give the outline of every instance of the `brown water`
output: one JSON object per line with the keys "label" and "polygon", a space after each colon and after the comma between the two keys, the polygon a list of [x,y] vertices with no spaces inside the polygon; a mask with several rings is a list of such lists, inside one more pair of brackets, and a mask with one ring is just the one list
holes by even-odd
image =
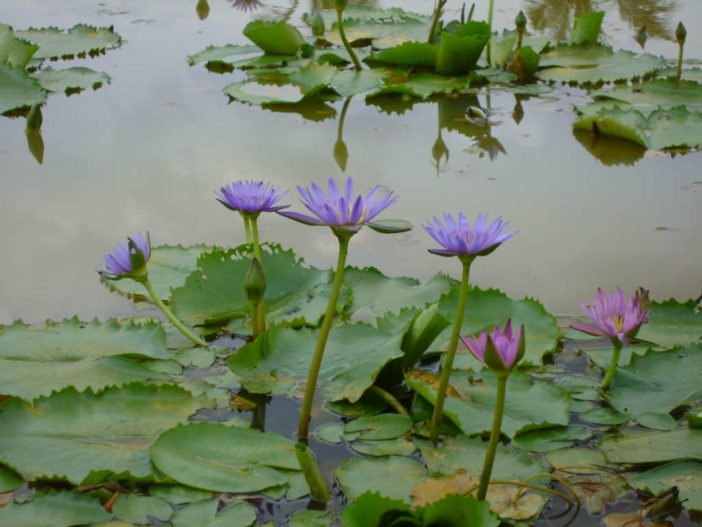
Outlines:
{"label": "brown water", "polygon": [[[361,95],[350,100],[342,134],[350,155],[343,173],[332,156],[343,100],[332,104],[327,119],[310,120],[297,113],[281,113],[229,101],[220,90],[243,74],[216,75],[199,66],[189,68],[186,57],[212,44],[247,43],[240,31],[252,17],[282,17],[292,6],[282,1],[252,13],[236,12],[226,0],[210,0],[207,19],[199,19],[195,1],[69,0],[59,3],[36,0],[2,0],[0,21],[19,29],[52,25],[65,28],[80,22],[113,27],[124,39],[123,46],[96,58],[51,64],[54,68],[82,65],[110,74],[112,83],[71,97],[52,94],[43,109],[44,162],[40,166],[27,149],[24,119],[0,118],[0,243],[0,324],[20,318],[30,322],[73,315],[88,318],[129,314],[132,306],[100,286],[96,272],[104,255],[129,235],[148,229],[154,244],[239,244],[245,240],[240,218],[215,202],[213,190],[236,179],[264,179],[291,191],[287,199],[300,211],[294,186],[353,176],[362,191],[378,183],[396,190],[400,197],[387,216],[409,219],[417,226],[410,234],[390,237],[363,230],[351,243],[349,264],[378,266],[385,274],[428,277],[440,270],[459,275],[459,263],[427,253],[434,243],[419,225],[442,212],[501,215],[520,233],[489,257],[474,264],[471,280],[482,287],[498,287],[517,299],[527,295],[540,299],[550,311],[561,314],[578,313],[577,301],[587,301],[596,289],[648,287],[654,299],[697,297],[702,289],[702,176],[699,152],[681,155],[644,151],[626,143],[572,134],[573,105],[589,101],[583,90],[559,88],[551,94],[521,100],[522,120],[515,119],[515,95],[492,88],[488,100],[500,124],[479,132],[462,121],[463,110],[476,99],[451,99],[418,103],[402,114],[398,107],[367,104]],[[678,47],[670,39],[679,19],[688,26],[687,56],[702,58],[702,38],[694,23],[702,20],[702,5],[697,0],[637,1],[496,0],[495,28],[509,26],[520,8],[529,15],[529,29],[565,38],[574,14],[594,8],[605,9],[604,40],[618,48],[640,50],[632,37],[645,22],[650,37],[645,51],[674,58]],[[292,247],[312,265],[331,267],[337,247],[327,228],[308,228],[269,214],[260,220],[263,238]],[[432,1],[376,2],[429,13]],[[448,154],[437,164],[431,153],[440,129]],[[291,19],[295,24],[310,5],[301,0]],[[486,18],[486,1],[477,4],[475,18]],[[494,159],[475,145],[492,145]],[[461,6],[452,0],[447,7],[452,16]],[[488,99],[483,92],[476,101],[486,107]]]}

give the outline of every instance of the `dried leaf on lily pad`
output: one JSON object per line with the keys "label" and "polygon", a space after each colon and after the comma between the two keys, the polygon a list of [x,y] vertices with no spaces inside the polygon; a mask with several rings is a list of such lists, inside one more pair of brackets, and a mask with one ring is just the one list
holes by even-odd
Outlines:
{"label": "dried leaf on lily pad", "polygon": [[[565,391],[549,383],[532,382],[527,375],[515,372],[509,376],[507,384],[507,394],[501,432],[509,437],[532,430],[550,428],[556,425],[567,426],[569,419],[569,409],[571,398]],[[465,434],[477,434],[491,431],[495,404],[496,385],[495,376],[488,370],[477,373],[471,371],[453,370],[449,380],[450,387],[444,405],[444,415],[460,428]],[[430,372],[413,370],[407,373],[405,380],[418,394],[433,404],[435,400],[439,377]]]}
{"label": "dried leaf on lily pad", "polygon": [[601,82],[612,82],[640,78],[650,74],[666,65],[665,59],[648,54],[638,55],[629,51],[621,50],[614,52],[611,48],[603,46],[559,46],[553,50],[541,54],[539,64],[541,70],[535,75],[541,80],[567,83],[594,84]]}
{"label": "dried leaf on lily pad", "polygon": [[67,30],[63,30],[53,27],[38,29],[31,28],[23,31],[15,31],[15,36],[38,45],[40,49],[35,53],[34,58],[54,58],[69,57],[86,53],[93,54],[121,46],[122,41],[120,36],[114,32],[112,28],[90,26],[83,24],[78,24]]}
{"label": "dried leaf on lily pad", "polygon": [[554,472],[554,476],[558,477],[564,480],[572,487],[580,501],[587,509],[592,514],[601,514],[605,511],[607,503],[614,503],[630,490],[627,481],[623,475],[613,470],[609,471],[601,471],[597,473],[587,474],[573,474],[569,471],[564,472],[560,471]]}
{"label": "dried leaf on lily pad", "polygon": [[[518,486],[511,487],[504,485],[493,484],[488,487],[486,498],[492,511],[502,518],[513,520],[525,520],[537,516],[546,502],[545,498],[533,493],[520,491]],[[442,477],[429,477],[415,486],[412,490],[412,502],[415,507],[424,507],[428,504],[439,500],[451,494],[466,495],[470,492],[474,494],[477,490],[480,477],[469,472],[461,472],[450,476]],[[519,499],[514,501],[519,493]]]}
{"label": "dried leaf on lily pad", "polygon": [[[385,332],[364,324],[346,325],[330,330],[318,381],[325,399],[330,401],[346,399],[352,402],[357,401],[374,381],[383,366],[388,362],[403,355],[401,348],[402,334]],[[299,393],[308,376],[309,365],[317,342],[317,331],[305,328],[297,330],[291,328],[271,327],[255,341],[242,347],[228,359],[228,365],[242,380],[242,384],[251,392],[294,396]]]}
{"label": "dried leaf on lily pad", "polygon": [[666,521],[656,521],[649,519],[640,511],[631,511],[633,512],[615,513],[610,513],[603,518],[604,527],[670,527],[670,522]]}
{"label": "dried leaf on lily pad", "polygon": [[595,133],[623,138],[636,143],[648,149],[685,148],[692,148],[699,147],[702,143],[702,111],[690,110],[683,106],[679,106],[667,109],[657,109],[651,112],[632,109],[624,109],[617,106],[612,108],[600,107],[593,113],[589,113],[588,107],[581,108],[588,112],[573,123],[576,128],[591,131]]}

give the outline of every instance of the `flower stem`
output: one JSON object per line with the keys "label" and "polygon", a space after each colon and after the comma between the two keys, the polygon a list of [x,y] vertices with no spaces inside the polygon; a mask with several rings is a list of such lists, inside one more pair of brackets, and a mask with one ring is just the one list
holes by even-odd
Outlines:
{"label": "flower stem", "polygon": [[492,28],[493,14],[494,4],[494,0],[490,0],[489,5],[488,18],[489,34],[489,38],[487,42],[486,59],[487,57],[488,66],[490,66],[491,56],[491,48]]}
{"label": "flower stem", "polygon": [[346,235],[337,235],[339,242],[339,254],[331,294],[310,368],[301,409],[297,435],[299,441],[306,443],[307,439],[312,405],[318,376],[327,339],[336,310],[336,306],[343,279],[345,264],[350,236]]}
{"label": "flower stem", "polygon": [[[252,308],[255,310],[255,318],[253,318],[253,335],[254,339],[264,332],[266,327],[265,312],[265,302],[263,299]],[[251,216],[250,221],[253,241],[254,257],[258,259],[262,263],[257,222],[257,216]]]}
{"label": "flower stem", "polygon": [[339,34],[341,38],[345,48],[349,54],[349,55],[352,60],[357,71],[361,71],[362,67],[355,53],[351,47],[347,39],[343,26],[342,14],[342,10],[337,10],[337,14],[338,26]]}
{"label": "flower stem", "polygon": [[183,325],[173,314],[163,302],[154,289],[147,277],[142,282],[144,286],[154,302],[174,326],[189,339],[198,346],[208,347],[208,344]]}
{"label": "flower stem", "polygon": [[250,219],[252,235],[253,235],[253,242],[254,256],[261,262],[262,262],[260,250],[259,236],[258,232],[257,221],[257,217],[253,215]]}
{"label": "flower stem", "polygon": [[459,294],[459,301],[450,341],[445,360],[439,387],[437,393],[431,425],[430,440],[436,443],[439,433],[439,428],[443,411],[443,407],[449,380],[451,370],[454,359],[458,341],[458,336],[463,320],[465,310],[470,268],[472,260],[462,261],[463,267],[461,286]]}
{"label": "flower stem", "polygon": [[441,11],[447,0],[437,0],[437,2],[429,33],[427,43],[432,44],[435,34],[436,28],[438,24],[439,19],[441,15]]}
{"label": "flower stem", "polygon": [[242,215],[244,222],[247,245],[252,243],[250,219],[247,215]]}
{"label": "flower stem", "polygon": [[486,494],[492,470],[501,431],[501,424],[504,411],[507,377],[507,375],[499,375],[497,378],[497,395],[492,428],[488,447],[484,461],[478,492],[476,497],[480,501],[485,499]]}
{"label": "flower stem", "polygon": [[684,42],[680,42],[679,45],[679,52],[677,65],[676,78],[678,82],[681,80],[682,67],[683,57],[683,52]]}
{"label": "flower stem", "polygon": [[390,393],[382,388],[374,385],[370,387],[368,391],[376,395],[388,404],[399,414],[407,416],[410,416],[410,414],[404,406]]}
{"label": "flower stem", "polygon": [[612,379],[616,371],[622,347],[622,343],[617,339],[612,339],[614,347],[612,358],[604,378],[600,385],[600,389],[607,390]]}

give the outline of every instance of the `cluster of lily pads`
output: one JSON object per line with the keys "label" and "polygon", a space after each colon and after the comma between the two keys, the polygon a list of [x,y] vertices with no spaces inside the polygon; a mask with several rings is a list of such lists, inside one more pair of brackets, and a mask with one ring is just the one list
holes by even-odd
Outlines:
{"label": "cluster of lily pads", "polygon": [[[515,29],[493,34],[491,23],[462,19],[436,25],[436,17],[407,12],[401,9],[376,9],[336,2],[337,10],[319,10],[305,16],[305,34],[289,23],[254,20],[244,30],[244,34],[255,45],[236,45],[212,46],[190,57],[190,65],[203,64],[212,71],[223,73],[240,70],[247,76],[224,87],[223,91],[233,100],[288,111],[298,108],[304,116],[306,104],[362,95],[370,104],[391,95],[413,100],[425,100],[433,96],[477,94],[483,87],[526,93],[550,92],[555,82],[588,88],[594,102],[576,107],[579,116],[574,123],[575,128],[628,139],[647,149],[697,149],[702,142],[702,75],[698,67],[681,69],[685,33],[680,33],[678,63],[656,56],[612,49],[597,42],[604,12],[591,12],[576,18],[569,43],[558,43],[544,37],[530,35],[525,29],[527,21],[522,13],[517,17]],[[438,2],[437,13],[445,2]]]}
{"label": "cluster of lily pads", "polygon": [[[99,323],[69,319],[35,329],[19,321],[0,330],[0,524],[10,526],[53,525],[266,525],[371,527],[393,525],[493,526],[531,522],[553,506],[576,516],[580,507],[620,524],[702,511],[702,325],[695,301],[650,303],[645,294],[599,293],[583,309],[589,321],[566,329],[534,299],[513,300],[497,290],[483,290],[467,281],[471,264],[512,236],[502,221],[446,215],[423,226],[440,247],[430,251],[462,262],[462,281],[440,274],[425,283],[406,277],[389,278],[376,269],[345,266],[350,238],[364,226],[387,234],[411,228],[403,221],[376,219],[397,197],[378,188],[355,197],[350,177],[341,189],[331,179],[326,193],[316,186],[298,189],[307,215],[278,203],[286,194],[263,182],[236,182],[215,193],[221,203],[242,215],[248,243],[233,248],[152,246],[148,235],[133,236],[107,256],[100,273],[106,285],[142,306],[150,300],[166,313],[169,323],[152,314]],[[335,272],[309,267],[290,250],[259,241],[257,224],[263,212],[274,212],[307,225],[330,227],[339,242],[339,261]],[[302,400],[297,434],[266,432],[266,404],[271,396]],[[323,446],[337,445],[344,458],[340,465],[312,455]],[[608,505],[630,501],[628,511],[608,514]],[[574,360],[583,364],[575,373],[564,368]],[[631,489],[642,492],[644,505],[632,498]],[[580,340],[583,331],[603,338]],[[267,515],[269,507],[279,507],[277,518]]]}

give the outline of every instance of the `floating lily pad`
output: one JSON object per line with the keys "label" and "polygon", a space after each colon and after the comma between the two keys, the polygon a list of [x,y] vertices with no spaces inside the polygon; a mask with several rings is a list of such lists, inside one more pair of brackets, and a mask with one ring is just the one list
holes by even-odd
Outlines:
{"label": "floating lily pad", "polygon": [[[250,265],[250,255],[239,249],[224,251],[216,249],[209,253],[202,255],[198,261],[199,270],[190,275],[183,286],[173,290],[171,301],[174,314],[192,324],[205,325],[222,325],[233,319],[247,317],[251,309],[244,295],[243,282]],[[262,264],[266,278],[265,302],[267,322],[297,325],[315,325],[326,311],[332,280],[331,272],[304,266],[291,250],[283,251],[278,245],[262,249]],[[350,300],[348,291],[342,290],[341,305]]]}
{"label": "floating lily pad", "polygon": [[595,450],[576,448],[563,448],[565,449],[556,450],[549,452],[546,456],[547,461],[556,469],[578,474],[595,474],[600,473],[607,464],[606,459],[603,454]]}
{"label": "floating lily pad", "polygon": [[685,349],[677,348],[663,352],[649,351],[644,356],[633,355],[630,365],[618,368],[610,388],[610,403],[617,411],[630,414],[637,418],[643,414],[650,413],[667,414],[675,409],[687,404],[693,404],[702,397],[702,346],[698,345]]}
{"label": "floating lily pad", "polygon": [[621,436],[602,440],[598,445],[610,462],[631,464],[644,463],[655,463],[683,459],[695,459],[702,460],[702,430],[696,429],[682,428],[668,431],[637,431],[626,433]]}
{"label": "floating lily pad", "polygon": [[560,46],[555,49],[541,54],[539,65],[542,69],[536,75],[540,80],[566,83],[593,84],[601,82],[612,82],[644,77],[665,66],[667,62],[661,57],[657,57],[649,54],[637,55],[629,51],[621,50],[614,52],[611,48],[603,46]]}
{"label": "floating lily pad", "polygon": [[259,47],[250,45],[246,46],[228,44],[224,46],[209,46],[204,50],[188,57],[189,65],[193,65],[213,63],[224,63],[231,64],[242,59],[243,55],[260,56],[261,50]]}
{"label": "floating lily pad", "polygon": [[334,474],[343,488],[344,494],[348,500],[355,500],[365,492],[378,492],[389,498],[411,502],[410,494],[414,486],[428,475],[427,469],[415,460],[410,458],[393,456],[374,458],[346,458],[341,467],[334,470]]}
{"label": "floating lily pad", "polygon": [[22,485],[24,481],[20,476],[13,471],[3,465],[0,465],[0,493],[10,491]]}
{"label": "floating lily pad", "polygon": [[89,388],[96,391],[112,385],[120,385],[135,381],[162,378],[159,374],[130,359],[135,358],[170,359],[172,355],[167,351],[165,337],[162,327],[154,323],[139,325],[129,323],[120,327],[113,318],[101,324],[96,320],[90,323],[84,323],[75,318],[58,323],[53,323],[43,329],[33,329],[18,322],[10,326],[0,326],[0,393],[30,400],[73,385],[79,392]]}
{"label": "floating lily pad", "polygon": [[680,82],[670,79],[656,79],[628,85],[615,86],[610,89],[591,91],[588,95],[599,100],[611,100],[613,105],[618,101],[640,107],[650,107],[655,108],[659,106],[670,107],[684,105],[689,109],[702,109],[702,84],[695,82]]}
{"label": "floating lily pad", "polygon": [[6,25],[0,24],[0,62],[9,65],[10,67],[25,68],[34,54],[38,49],[37,45],[28,42],[15,37],[11,27]]}
{"label": "floating lily pad", "polygon": [[365,61],[370,64],[384,64],[410,66],[422,66],[434,68],[436,63],[439,52],[439,46],[434,44],[429,44],[425,42],[407,42],[385,49],[376,54],[368,56]]}
{"label": "floating lily pad", "polygon": [[[496,324],[503,328],[509,318],[516,329],[520,324],[524,324],[526,349],[522,363],[541,364],[543,355],[554,350],[563,331],[558,326],[555,318],[546,311],[541,303],[534,299],[512,300],[503,293],[495,289],[483,290],[473,286],[468,292],[465,313],[460,332],[467,337],[483,330],[492,331]],[[458,302],[459,289],[455,288],[442,297],[439,303],[439,310],[449,320],[454,320]],[[459,368],[480,366],[460,342],[454,367]],[[447,328],[432,345],[433,349],[445,349],[449,342],[451,329]]]}
{"label": "floating lily pad", "polygon": [[650,321],[642,326],[637,336],[638,338],[655,343],[662,347],[669,348],[680,345],[699,343],[702,339],[702,314],[697,309],[696,302],[692,300],[682,303],[672,299],[661,303],[652,302],[651,309]]}
{"label": "floating lily pad", "polygon": [[[441,445],[434,445],[431,441],[415,439],[415,443],[420,448],[423,457],[430,472],[448,475],[463,471],[467,471],[476,474],[481,473],[483,461],[487,451],[488,442],[478,438],[472,438],[462,435],[444,439]],[[509,451],[503,444],[499,443],[492,473],[492,479],[521,481],[533,474],[544,472],[545,468],[540,459],[533,459],[523,452]]]}
{"label": "floating lily pad", "polygon": [[174,385],[150,386],[131,384],[118,389],[109,388],[96,396],[88,392],[79,394],[71,387],[47,398],[38,399],[32,406],[16,399],[5,402],[0,413],[0,460],[15,469],[27,480],[56,476],[65,477],[74,484],[79,484],[93,471],[129,472],[135,478],[153,477],[148,448],[160,433],[184,420],[198,409],[210,405],[204,397],[195,397]]}
{"label": "floating lily pad", "polygon": [[648,149],[661,149],[677,147],[692,148],[697,147],[702,144],[702,111],[689,110],[683,106],[679,106],[668,109],[658,109],[651,112],[644,112],[634,109],[625,109],[616,106],[609,108],[603,107],[592,113],[587,107],[583,107],[588,112],[573,123],[576,128],[586,130],[605,135],[620,137],[636,143]]}
{"label": "floating lily pad", "polygon": [[0,63],[0,114],[12,110],[30,107],[36,104],[40,104],[46,99],[47,93],[41,86],[37,80],[30,77],[23,68],[17,67],[13,67],[7,64]]}
{"label": "floating lily pad", "polygon": [[4,507],[0,507],[0,525],[11,527],[36,527],[42,525],[47,525],[47,518],[50,518],[52,527],[68,527],[106,521],[113,517],[103,509],[99,500],[88,495],[80,493],[59,492],[46,494],[35,493],[30,501],[21,504],[12,503]]}
{"label": "floating lily pad", "polygon": [[175,511],[171,520],[173,527],[190,527],[194,526],[203,527],[248,527],[254,524],[257,516],[255,507],[247,503],[237,503],[219,511],[219,500],[213,499],[189,504]]}
{"label": "floating lily pad", "polygon": [[159,470],[178,482],[197,488],[221,492],[252,492],[286,484],[289,478],[277,469],[300,470],[294,450],[294,443],[277,434],[260,432],[256,430],[206,423],[197,423],[176,427],[162,434],[151,448],[151,458]]}
{"label": "floating lily pad", "polygon": [[112,511],[117,518],[139,524],[150,523],[149,516],[164,522],[168,521],[173,513],[173,508],[164,500],[159,498],[134,494],[124,494],[119,496],[113,505]]}
{"label": "floating lily pad", "polygon": [[513,439],[512,444],[519,449],[534,452],[547,452],[572,445],[574,441],[584,440],[589,438],[592,434],[588,428],[584,426],[563,426],[530,431],[522,434],[516,435]]}
{"label": "floating lily pad", "polygon": [[390,94],[405,95],[425,99],[434,94],[445,94],[467,89],[470,84],[470,77],[466,76],[450,77],[427,72],[419,72],[400,76],[394,76],[384,79],[385,84],[377,89],[367,94],[366,97],[368,99]]}
{"label": "floating lily pad", "polygon": [[212,498],[212,492],[202,490],[180,485],[153,485],[149,487],[149,495],[155,497],[163,499],[172,504],[180,504],[206,500]]}
{"label": "floating lily pad", "polygon": [[630,485],[639,490],[644,490],[656,495],[675,486],[679,492],[679,497],[684,507],[695,510],[702,510],[702,460],[686,460],[671,463],[649,470],[635,476],[629,481]]}
{"label": "floating lily pad", "polygon": [[581,419],[591,423],[605,425],[615,425],[622,424],[630,420],[631,416],[628,414],[623,414],[615,412],[609,408],[595,408],[581,414]]}
{"label": "floating lily pad", "polygon": [[51,92],[64,92],[75,91],[90,88],[97,89],[104,83],[110,83],[110,76],[102,72],[97,72],[91,69],[83,67],[76,67],[59,70],[54,70],[49,67],[33,74],[33,77],[38,79],[43,88]]}
{"label": "floating lily pad", "polygon": [[[382,367],[389,361],[403,355],[400,346],[402,335],[384,332],[364,324],[347,325],[332,329],[329,335],[319,376],[325,399],[330,400],[348,399],[355,402],[372,383]],[[251,392],[295,395],[306,380],[317,340],[317,332],[309,329],[296,330],[289,328],[271,327],[254,342],[244,346],[228,359],[228,366],[242,378],[244,386]]]}
{"label": "floating lily pad", "polygon": [[[509,377],[507,384],[507,394],[501,432],[511,438],[517,433],[544,428],[550,428],[555,425],[568,425],[570,397],[566,392],[551,384],[541,382],[533,383],[527,375],[514,372]],[[491,431],[495,405],[496,383],[495,377],[488,369],[478,374],[471,371],[453,370],[449,380],[450,387],[444,405],[444,416],[449,419],[467,434],[478,434]],[[408,373],[406,381],[416,392],[433,404],[435,400],[439,377],[432,373],[414,370]]]}
{"label": "floating lily pad", "polygon": [[412,419],[408,416],[397,414],[382,414],[380,415],[363,417],[350,421],[345,425],[344,430],[345,434],[352,434],[353,438],[364,441],[373,440],[383,440],[396,438],[409,432],[412,426]]}
{"label": "floating lily pad", "polygon": [[53,27],[15,31],[15,36],[38,45],[40,49],[34,54],[34,58],[48,59],[52,58],[64,58],[82,54],[93,54],[121,46],[122,38],[111,29],[104,27],[100,28],[82,24],[78,24],[67,30],[63,30]]}
{"label": "floating lily pad", "polygon": [[316,510],[302,510],[292,515],[288,523],[288,527],[330,527],[336,518],[330,511]]}
{"label": "floating lily pad", "polygon": [[347,97],[358,94],[369,92],[383,85],[383,76],[382,72],[370,70],[354,71],[343,70],[337,72],[328,86],[342,97]]}
{"label": "floating lily pad", "polygon": [[345,270],[344,277],[345,282],[350,285],[353,291],[353,301],[350,309],[355,317],[362,316],[364,321],[373,321],[389,312],[398,313],[402,308],[411,307],[425,308],[427,304],[437,301],[442,294],[448,292],[452,282],[444,275],[437,275],[425,284],[421,284],[418,280],[406,277],[387,277],[378,270],[372,267],[361,269],[354,267],[350,267]]}
{"label": "floating lily pad", "polygon": [[400,438],[394,439],[363,442],[353,441],[350,445],[352,449],[365,455],[376,456],[409,456],[414,453],[417,448],[410,440]]}

